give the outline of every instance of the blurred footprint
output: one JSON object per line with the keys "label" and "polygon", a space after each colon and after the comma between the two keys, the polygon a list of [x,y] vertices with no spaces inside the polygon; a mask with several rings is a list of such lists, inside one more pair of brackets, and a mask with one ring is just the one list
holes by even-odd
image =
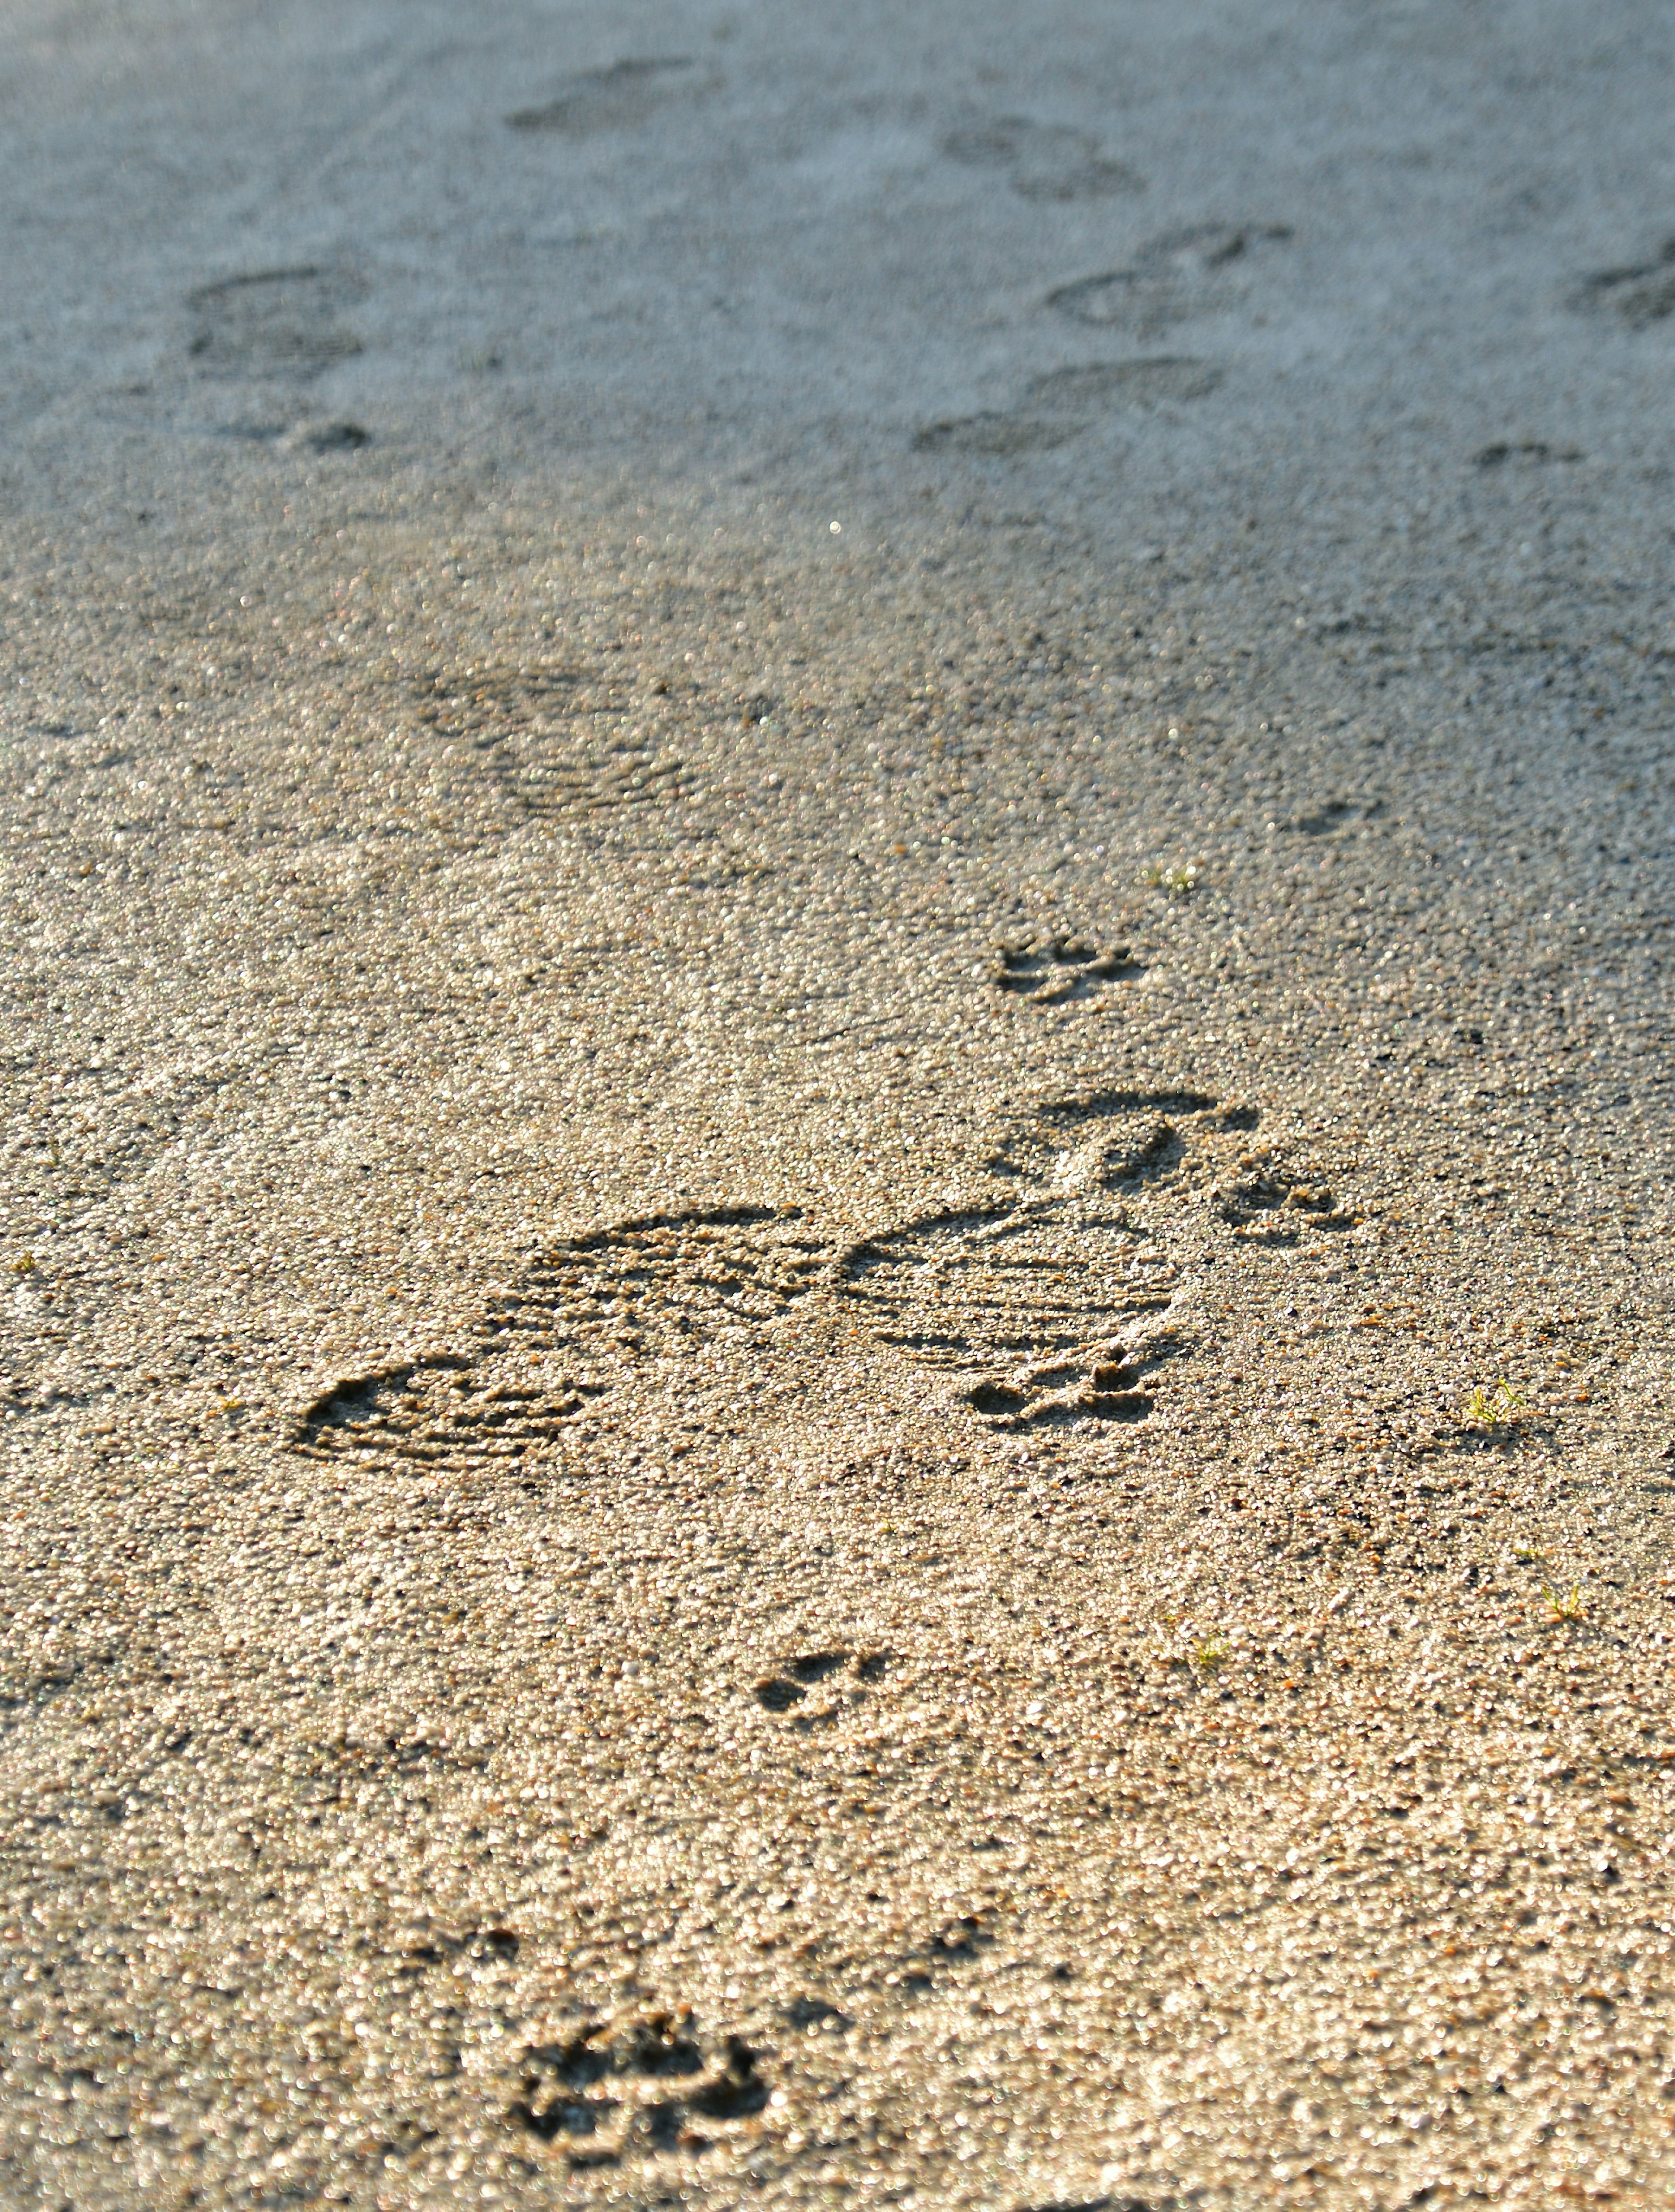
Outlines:
{"label": "blurred footprint", "polygon": [[313,376],[362,351],[362,341],[344,319],[344,310],[365,296],[366,286],[343,271],[310,264],[235,276],[205,284],[188,295],[186,303],[196,320],[188,350],[191,357],[211,374]]}
{"label": "blurred footprint", "polygon": [[1632,330],[1642,329],[1675,313],[1675,237],[1666,240],[1654,261],[1593,273],[1583,279],[1572,293],[1570,304],[1580,311],[1611,311]]}
{"label": "blurred footprint", "polygon": [[1147,406],[1169,401],[1188,401],[1209,395],[1223,382],[1226,370],[1217,363],[1186,356],[1156,356],[1061,368],[1035,377],[1025,390],[1027,404],[1050,413],[1085,413],[1100,409]]}
{"label": "blurred footprint", "polygon": [[1031,380],[1016,411],[990,410],[935,422],[917,432],[913,441],[915,451],[958,453],[989,458],[1007,458],[1056,448],[1083,433],[1101,413],[1126,409],[1138,410],[1167,403],[1195,400],[1214,392],[1224,379],[1225,369],[1217,363],[1186,356],[1151,356],[1116,362],[1089,364],[1047,372]]}
{"label": "blurred footprint", "polygon": [[1144,180],[1126,165],[1102,155],[1094,136],[1071,126],[1038,124],[1023,117],[975,118],[950,132],[942,142],[944,155],[964,166],[1005,170],[1013,191],[1029,200],[1065,202],[1137,193],[1145,190]]}
{"label": "blurred footprint", "polygon": [[1079,435],[1087,424],[1077,420],[1035,420],[998,410],[986,410],[965,416],[942,419],[916,432],[913,441],[914,451],[960,453],[991,458],[1004,458],[1054,448]]}
{"label": "blurred footprint", "polygon": [[1047,295],[1047,304],[1076,320],[1097,326],[1154,332],[1194,316],[1222,310],[1237,295],[1239,276],[1262,246],[1288,240],[1293,234],[1288,226],[1236,226],[1210,222],[1166,233],[1141,248],[1126,266],[1061,286]]}
{"label": "blurred footprint", "polygon": [[525,132],[551,132],[579,139],[640,124],[674,99],[707,88],[707,81],[690,58],[677,57],[657,58],[625,58],[603,68],[582,72],[565,81],[555,96],[542,105],[514,111],[505,118],[510,127]]}

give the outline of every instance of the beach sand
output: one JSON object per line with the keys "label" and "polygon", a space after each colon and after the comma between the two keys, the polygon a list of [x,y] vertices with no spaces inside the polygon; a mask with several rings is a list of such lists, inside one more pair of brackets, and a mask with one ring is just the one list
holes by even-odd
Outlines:
{"label": "beach sand", "polygon": [[1022,2212],[1674,2201],[1669,1021],[1675,183],[1668,12],[1522,4],[962,8],[27,6],[4,16],[0,185],[11,278],[0,381],[0,816],[4,821],[4,1983],[0,2197],[17,2207],[895,2205]]}

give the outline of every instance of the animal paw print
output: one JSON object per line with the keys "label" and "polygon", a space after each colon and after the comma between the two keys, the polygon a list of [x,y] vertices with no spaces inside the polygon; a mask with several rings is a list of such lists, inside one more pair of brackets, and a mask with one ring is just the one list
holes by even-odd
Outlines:
{"label": "animal paw print", "polygon": [[1241,1243],[1270,1246],[1295,1245],[1303,1234],[1347,1230],[1356,1225],[1356,1215],[1338,1206],[1330,1188],[1290,1182],[1265,1162],[1247,1156],[1240,1161],[1240,1177],[1220,1186],[1211,1194],[1218,1213]]}
{"label": "animal paw print", "polygon": [[1035,1006],[1056,1005],[1099,995],[1112,983],[1132,981],[1144,972],[1143,964],[1134,960],[1126,945],[1105,952],[1078,940],[1056,936],[998,948],[990,980],[998,989],[1022,996]]}
{"label": "animal paw print", "polygon": [[759,2070],[759,2055],[736,2035],[725,2035],[718,2047],[708,2047],[690,2012],[648,2014],[616,2027],[592,2021],[560,2042],[525,2047],[519,2094],[509,2106],[509,2117],[543,2142],[565,2147],[572,2169],[617,2164],[628,2155],[702,2150],[709,2145],[711,2126],[747,2121],[768,2106],[770,2092]]}
{"label": "animal paw print", "polygon": [[[1153,1374],[1184,1346],[1184,1336],[1169,1322],[1183,1316],[1197,1293],[1197,1279],[1188,1278],[1163,1299],[1157,1323],[1102,1342],[1078,1347],[1072,1357],[1019,1368],[1008,1374],[986,1378],[965,1394],[967,1404],[992,1428],[1008,1429],[1097,1421],[1136,1422],[1151,1413],[1156,1401],[1147,1386]],[[1154,1294],[1166,1287],[1155,1280],[1147,1286]]]}
{"label": "animal paw print", "polygon": [[[791,1724],[803,1733],[835,1720],[841,1710],[836,1696],[847,1689],[852,1701],[859,1701],[865,1692],[855,1686],[876,1681],[888,1670],[889,1655],[877,1652],[858,1656],[843,1650],[828,1650],[800,1655],[787,1662],[783,1670],[757,1681],[752,1693],[768,1712],[791,1716]],[[810,1705],[810,1693],[818,1692],[817,1702]]]}

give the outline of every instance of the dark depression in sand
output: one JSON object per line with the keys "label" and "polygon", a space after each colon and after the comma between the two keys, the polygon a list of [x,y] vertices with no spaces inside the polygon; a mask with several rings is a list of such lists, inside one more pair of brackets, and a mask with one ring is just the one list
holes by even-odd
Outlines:
{"label": "dark depression in sand", "polygon": [[14,0],[0,12],[0,2200],[43,2212],[306,2205],[1183,2212],[1675,2203],[1671,966],[1675,18],[1648,0],[1217,0],[854,4]]}

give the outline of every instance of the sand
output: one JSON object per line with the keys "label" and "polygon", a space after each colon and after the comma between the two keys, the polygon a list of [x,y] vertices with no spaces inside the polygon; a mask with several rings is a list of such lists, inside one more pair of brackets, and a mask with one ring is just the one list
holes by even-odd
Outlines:
{"label": "sand", "polygon": [[18,2207],[895,2205],[1023,2212],[1674,2200],[1670,1194],[1672,55],[1666,10],[1521,4],[961,8],[12,6],[4,15],[0,526],[4,937],[4,1983],[0,2198]]}

